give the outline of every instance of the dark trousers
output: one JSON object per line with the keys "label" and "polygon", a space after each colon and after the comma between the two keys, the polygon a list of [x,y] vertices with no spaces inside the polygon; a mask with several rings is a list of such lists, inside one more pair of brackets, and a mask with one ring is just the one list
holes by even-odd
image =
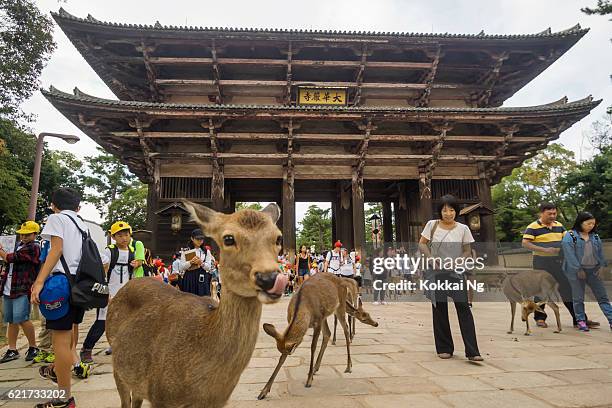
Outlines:
{"label": "dark trousers", "polygon": [[83,343],[83,349],[89,350],[93,349],[104,333],[105,331],[105,320],[96,320],[90,328],[86,337]]}
{"label": "dark trousers", "polygon": [[[567,277],[562,269],[562,259],[559,257],[553,257],[533,256],[533,268],[547,271],[559,283],[559,292],[563,302],[572,317],[574,326],[576,323],[576,318],[573,305],[571,286]],[[536,321],[541,320],[546,320],[548,314],[536,311],[534,313],[534,318]],[[534,301],[538,302],[541,301],[540,297],[535,297]],[[544,310],[544,304],[540,307]]]}
{"label": "dark trousers", "polygon": [[[448,313],[448,298],[453,299],[459,322],[462,337],[464,344],[466,357],[472,357],[480,355],[477,343],[475,327],[473,316],[467,301],[467,292],[464,281],[464,288],[460,291],[435,291],[435,305],[432,304],[433,327],[436,350],[438,354],[443,353],[453,354],[454,348]],[[446,276],[438,276],[437,280],[441,281],[460,282],[460,279]]]}

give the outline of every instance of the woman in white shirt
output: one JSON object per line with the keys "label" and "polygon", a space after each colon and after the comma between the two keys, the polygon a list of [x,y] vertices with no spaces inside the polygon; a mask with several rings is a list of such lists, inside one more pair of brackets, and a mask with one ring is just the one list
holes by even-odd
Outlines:
{"label": "woman in white shirt", "polygon": [[[443,359],[452,358],[454,347],[448,316],[448,297],[453,299],[457,313],[467,358],[472,361],[482,361],[477,343],[474,321],[468,301],[464,274],[457,274],[453,268],[447,266],[457,259],[471,256],[471,249],[470,245],[474,240],[468,226],[454,221],[460,210],[457,200],[451,195],[446,195],[441,198],[436,215],[441,219],[429,220],[421,234],[419,245],[421,252],[425,254],[435,266],[428,270],[427,277],[430,283],[436,283],[456,285],[461,284],[461,289],[445,289],[428,291],[427,295],[432,302],[432,307],[434,338],[438,356]],[[436,262],[443,259],[445,262]]]}
{"label": "woman in white shirt", "polygon": [[194,229],[191,235],[190,248],[195,249],[195,257],[187,261],[183,252],[181,259],[178,270],[182,277],[179,284],[180,289],[184,292],[192,293],[199,296],[211,296],[211,278],[212,280],[211,270],[214,263],[214,259],[209,249],[203,246],[205,237],[201,229]]}

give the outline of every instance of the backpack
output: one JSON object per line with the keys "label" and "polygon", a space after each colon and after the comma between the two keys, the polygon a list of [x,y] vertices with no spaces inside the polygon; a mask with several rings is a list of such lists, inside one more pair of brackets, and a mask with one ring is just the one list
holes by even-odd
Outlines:
{"label": "backpack", "polygon": [[[113,270],[117,265],[122,266],[127,266],[128,270],[128,280],[132,280],[134,268],[131,266],[131,262],[135,259],[135,249],[131,241],[128,247],[128,259],[126,264],[122,263],[118,263],[119,254],[119,250],[116,245],[112,244],[107,246],[110,250],[111,254],[109,265],[106,277],[108,282],[110,282],[110,277]],[[123,271],[120,276],[120,283],[123,283]]]}
{"label": "backpack", "polygon": [[72,217],[67,214],[62,214],[67,216],[73,223],[82,235],[82,244],[81,257],[77,269],[76,276],[73,280],[67,263],[63,255],[60,258],[63,268],[71,283],[71,305],[82,309],[101,308],[106,307],[108,303],[109,291],[104,270],[99,251],[89,232],[82,231],[77,223]]}

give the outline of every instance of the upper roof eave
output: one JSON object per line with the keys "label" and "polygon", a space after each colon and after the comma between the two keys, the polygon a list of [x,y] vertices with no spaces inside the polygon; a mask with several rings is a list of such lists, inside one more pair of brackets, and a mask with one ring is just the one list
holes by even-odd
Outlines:
{"label": "upper roof eave", "polygon": [[304,111],[366,113],[392,113],[415,112],[450,113],[539,113],[564,112],[580,110],[589,111],[601,103],[602,99],[594,100],[592,96],[570,102],[564,97],[557,101],[541,105],[522,107],[495,107],[481,108],[459,107],[422,107],[372,106],[314,106],[292,105],[244,105],[224,104],[220,105],[208,104],[165,103],[133,101],[113,100],[91,96],[75,88],[73,94],[66,93],[51,86],[49,90],[40,89],[44,96],[52,102],[56,100],[62,100],[89,105],[141,109],[192,110],[217,110],[240,110],[295,111],[300,112]]}
{"label": "upper roof eave", "polygon": [[357,37],[361,37],[365,40],[378,38],[391,39],[411,39],[409,38],[438,40],[451,39],[490,40],[518,40],[541,39],[556,39],[568,37],[579,38],[583,36],[588,32],[590,28],[582,28],[579,24],[564,30],[553,32],[549,28],[538,33],[524,34],[486,34],[482,31],[476,34],[430,33],[400,32],[385,32],[330,30],[324,30],[249,28],[185,26],[161,25],[158,21],[154,25],[146,24],[131,24],[100,21],[89,15],[85,18],[79,18],[69,13],[61,7],[58,12],[51,12],[52,16],[60,26],[64,23],[74,22],[94,26],[141,31],[158,32],[201,32],[213,34],[243,34],[272,35],[277,36],[278,34],[307,39],[312,36],[335,38],[349,37],[353,40]]}

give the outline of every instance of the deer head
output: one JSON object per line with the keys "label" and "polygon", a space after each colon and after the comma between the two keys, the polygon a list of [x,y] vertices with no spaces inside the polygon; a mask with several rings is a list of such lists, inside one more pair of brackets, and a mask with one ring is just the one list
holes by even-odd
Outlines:
{"label": "deer head", "polygon": [[268,323],[264,323],[263,328],[266,333],[275,339],[277,344],[277,348],[281,354],[285,354],[290,355],[298,346],[302,341],[306,330],[302,331],[291,332],[287,329],[287,334],[291,333],[292,334],[297,335],[298,338],[287,338],[277,331],[274,325]]}
{"label": "deer head", "polygon": [[347,314],[355,318],[365,324],[370,325],[374,327],[378,327],[378,323],[371,318],[370,314],[363,309],[363,304],[360,298],[358,304],[358,308],[355,308],[352,304],[347,301],[346,306]]}
{"label": "deer head", "polygon": [[545,301],[537,302],[537,303],[531,300],[525,300],[521,302],[522,308],[522,312],[521,317],[522,321],[526,321],[528,319],[529,315],[535,312],[536,311],[543,313],[545,313],[544,312],[541,307],[543,305],[547,302]]}
{"label": "deer head", "polygon": [[226,290],[243,297],[257,297],[261,303],[272,303],[278,301],[282,295],[287,282],[287,277],[278,272],[277,258],[282,242],[282,234],[275,224],[280,216],[280,210],[276,204],[270,204],[261,211],[249,210],[244,210],[231,214],[225,214],[217,212],[207,207],[186,200],[182,202],[191,214],[193,219],[200,225],[205,235],[210,237],[218,244],[220,251],[220,270]]}

